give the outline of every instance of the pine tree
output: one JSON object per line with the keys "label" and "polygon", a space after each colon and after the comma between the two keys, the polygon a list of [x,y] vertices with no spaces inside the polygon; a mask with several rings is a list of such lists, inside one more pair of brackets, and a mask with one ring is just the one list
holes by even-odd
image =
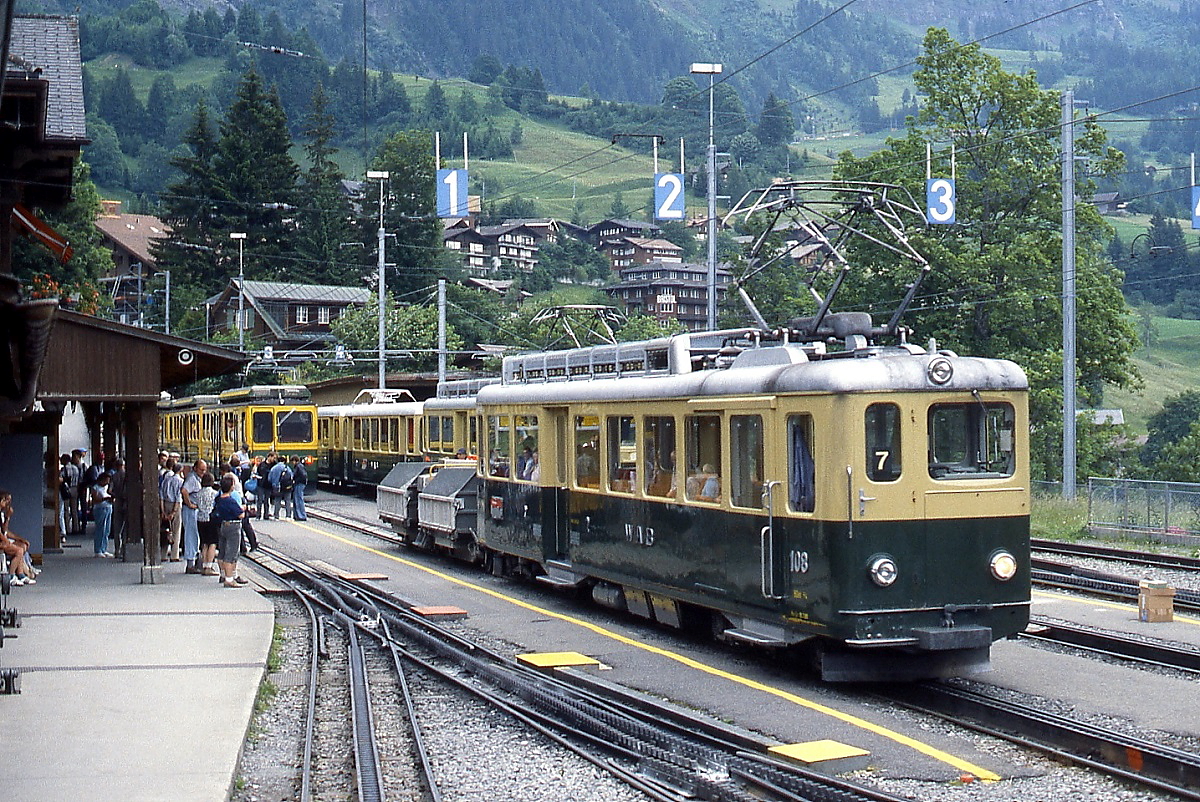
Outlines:
{"label": "pine tree", "polygon": [[287,120],[277,93],[265,89],[259,75],[252,69],[244,75],[237,89],[236,97],[220,126],[221,133],[213,163],[225,193],[222,214],[234,227],[229,230],[247,232],[246,248],[253,248],[259,257],[252,268],[247,266],[247,275],[263,279],[281,276],[293,269],[292,231],[288,211],[294,204],[298,168],[290,154],[292,140],[287,127]]}
{"label": "pine tree", "polygon": [[174,158],[171,163],[183,174],[181,180],[170,186],[162,199],[163,221],[172,229],[170,238],[155,240],[151,245],[151,251],[160,267],[172,270],[176,285],[196,287],[209,294],[219,292],[230,273],[227,262],[223,268],[217,259],[221,252],[229,253],[228,233],[234,230],[219,213],[216,199],[225,193],[213,165],[217,144],[206,104],[202,100],[197,106],[192,125],[183,139],[189,155]]}
{"label": "pine tree", "polygon": [[769,148],[787,144],[791,139],[795,129],[793,118],[789,106],[781,101],[771,92],[764,103],[763,110],[756,131],[757,138],[762,145]]}
{"label": "pine tree", "polygon": [[336,150],[331,143],[334,138],[336,122],[329,110],[329,99],[322,84],[317,84],[312,96],[310,113],[306,119],[303,134],[308,140],[304,148],[310,164],[302,178],[298,194],[300,201],[298,247],[304,258],[291,273],[296,279],[328,284],[354,284],[362,268],[345,265],[347,252],[339,247],[341,243],[354,240],[359,235],[353,231],[353,214],[348,199],[342,190],[342,172],[333,158]]}

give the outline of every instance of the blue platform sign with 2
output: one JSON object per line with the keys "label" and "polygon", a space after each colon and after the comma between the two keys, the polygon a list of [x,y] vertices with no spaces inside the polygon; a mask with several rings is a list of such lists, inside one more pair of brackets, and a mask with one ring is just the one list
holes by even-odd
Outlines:
{"label": "blue platform sign with 2", "polygon": [[926,219],[928,224],[950,224],[956,222],[956,195],[955,182],[951,179],[938,178],[926,180]]}
{"label": "blue platform sign with 2", "polygon": [[655,218],[662,220],[683,220],[685,216],[685,203],[683,175],[673,173],[656,173],[655,177],[654,194]]}
{"label": "blue platform sign with 2", "polygon": [[1192,186],[1192,204],[1191,229],[1200,229],[1200,186]]}
{"label": "blue platform sign with 2", "polygon": [[463,168],[457,169],[437,169],[437,213],[440,218],[468,216],[468,179],[467,170]]}

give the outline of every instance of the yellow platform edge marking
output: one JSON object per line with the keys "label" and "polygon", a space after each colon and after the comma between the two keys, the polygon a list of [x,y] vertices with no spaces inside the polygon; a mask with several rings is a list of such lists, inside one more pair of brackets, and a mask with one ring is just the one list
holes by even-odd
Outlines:
{"label": "yellow platform edge marking", "polygon": [[769,753],[807,764],[813,764],[833,760],[858,757],[865,757],[871,755],[868,751],[832,740],[825,739],[814,741],[775,746],[767,748]]}
{"label": "yellow platform edge marking", "polygon": [[[1138,605],[1136,600],[1126,603],[1105,601],[1050,591],[1033,591],[1033,596],[1044,601],[1067,601],[1084,605],[1126,612],[1132,611],[1135,619],[1137,617]],[[1195,626],[1200,626],[1200,619],[1191,616],[1181,615],[1175,610],[1173,623],[1183,623]]]}
{"label": "yellow platform edge marking", "polygon": [[539,668],[554,668],[572,666],[600,665],[599,661],[577,652],[554,652],[550,653],[531,653],[516,655],[517,660]]}
{"label": "yellow platform edge marking", "polygon": [[657,655],[702,672],[784,700],[887,739],[965,772],[969,772],[983,782],[993,782],[1002,779],[998,774],[918,740],[857,716],[841,711],[781,689],[722,670],[669,650],[644,643],[604,628],[596,624],[550,610],[453,576],[432,568],[348,539],[305,523],[294,523],[296,525],[341,543],[395,562],[541,615],[569,623],[628,646]]}

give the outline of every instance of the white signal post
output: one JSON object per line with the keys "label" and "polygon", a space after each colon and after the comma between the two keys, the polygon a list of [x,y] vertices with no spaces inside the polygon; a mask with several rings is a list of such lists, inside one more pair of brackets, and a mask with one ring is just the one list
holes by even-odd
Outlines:
{"label": "white signal post", "polygon": [[706,74],[710,77],[709,96],[709,138],[707,154],[707,195],[708,207],[707,238],[708,254],[707,265],[708,269],[707,282],[708,299],[707,306],[707,323],[709,330],[716,330],[716,217],[714,115],[714,100],[715,76],[722,73],[723,65],[719,63],[693,63],[690,68],[691,74]]}
{"label": "white signal post", "polygon": [[380,181],[379,212],[379,226],[377,231],[378,269],[378,389],[386,389],[386,346],[385,293],[386,289],[385,270],[385,240],[384,217],[385,183],[390,177],[389,171],[367,171],[366,176],[369,180],[375,179]]}
{"label": "white signal post", "polygon": [[244,351],[244,278],[243,245],[247,235],[244,231],[243,232],[230,233],[230,238],[238,241],[239,253],[239,264],[238,291],[239,291],[237,324],[238,330],[238,343],[240,351]]}

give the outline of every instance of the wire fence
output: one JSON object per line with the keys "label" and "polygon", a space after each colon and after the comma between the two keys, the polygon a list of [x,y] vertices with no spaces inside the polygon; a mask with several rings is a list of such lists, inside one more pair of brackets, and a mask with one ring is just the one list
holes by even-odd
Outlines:
{"label": "wire fence", "polygon": [[1161,542],[1188,545],[1200,545],[1200,484],[1091,477],[1087,480],[1088,528],[1092,534],[1130,536]]}

